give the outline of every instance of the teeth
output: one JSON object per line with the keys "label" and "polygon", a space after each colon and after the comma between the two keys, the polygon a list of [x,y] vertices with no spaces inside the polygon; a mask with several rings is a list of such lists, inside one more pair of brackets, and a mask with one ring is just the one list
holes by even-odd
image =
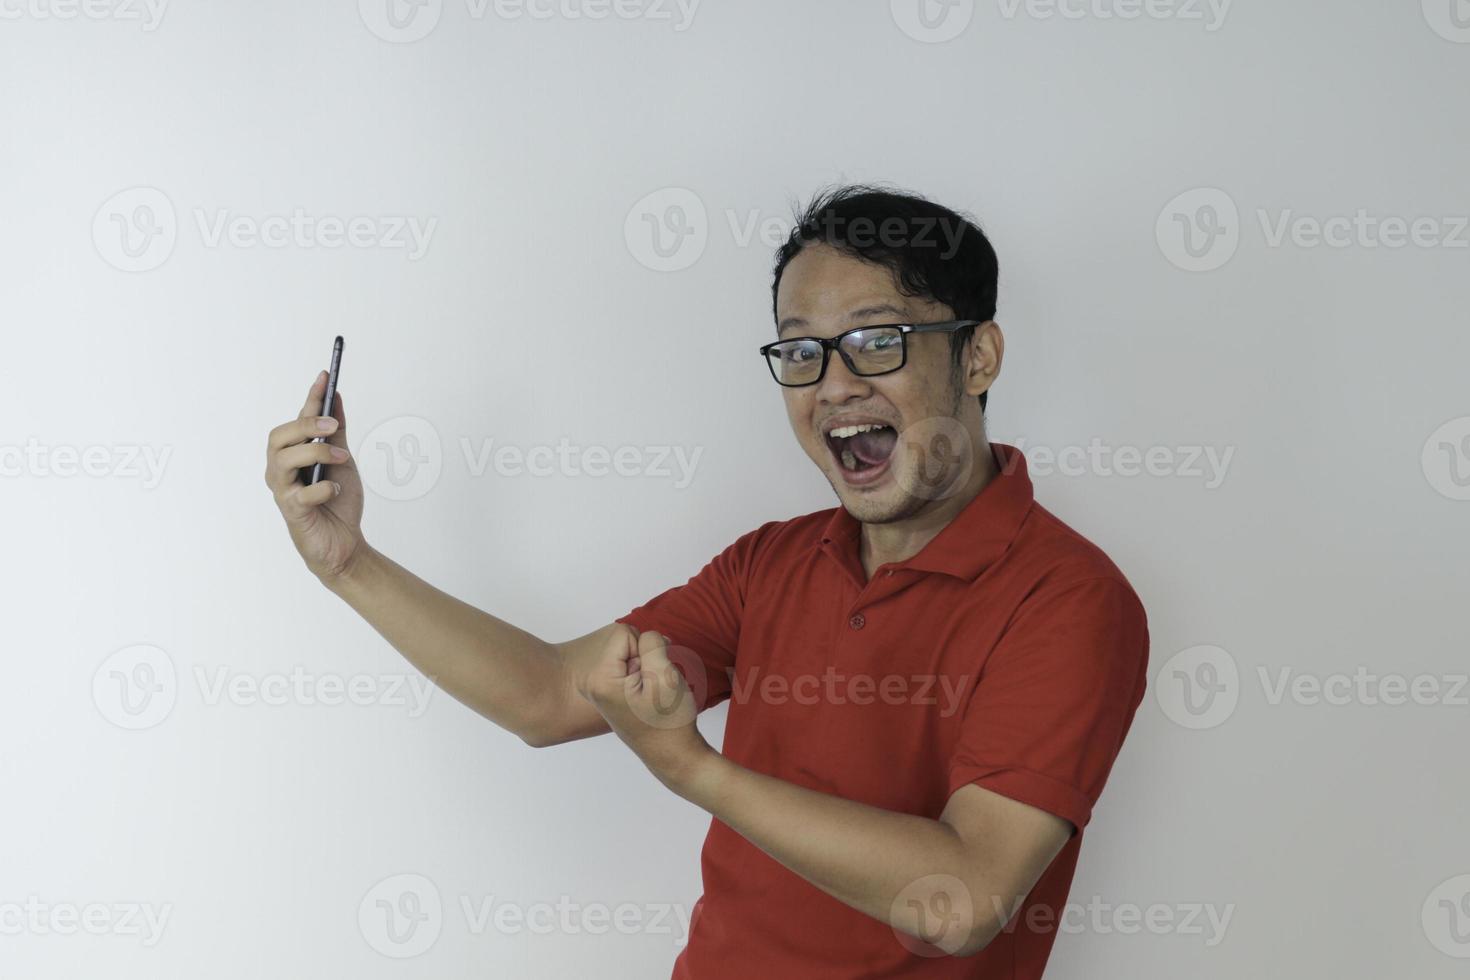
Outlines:
{"label": "teeth", "polygon": [[849,438],[860,433],[888,427],[884,425],[864,423],[860,424],[840,427],[830,430],[829,435],[836,438]]}
{"label": "teeth", "polygon": [[857,467],[857,461],[855,456],[850,449],[845,449],[842,454],[842,460],[844,467],[850,470],[855,470]]}

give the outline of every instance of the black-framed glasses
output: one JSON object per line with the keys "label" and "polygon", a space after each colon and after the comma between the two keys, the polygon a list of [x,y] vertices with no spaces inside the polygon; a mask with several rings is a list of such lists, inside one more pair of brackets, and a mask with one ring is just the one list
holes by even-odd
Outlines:
{"label": "black-framed glasses", "polygon": [[906,365],[907,336],[912,333],[950,333],[980,324],[984,321],[957,320],[922,324],[881,324],[856,327],[830,338],[805,337],[776,341],[760,348],[774,379],[783,386],[796,387],[815,384],[824,377],[830,352],[836,349],[850,373],[867,377],[892,373]]}

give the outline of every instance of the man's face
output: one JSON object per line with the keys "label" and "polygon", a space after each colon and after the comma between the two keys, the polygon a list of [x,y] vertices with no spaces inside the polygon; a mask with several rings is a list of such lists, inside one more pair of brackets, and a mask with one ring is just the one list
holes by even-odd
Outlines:
{"label": "man's face", "polygon": [[[781,388],[788,416],[799,443],[828,479],[845,509],[861,522],[878,524],[904,520],[921,512],[937,498],[925,489],[941,484],[966,463],[982,435],[981,415],[972,383],[957,380],[950,351],[950,333],[907,334],[907,362],[899,371],[879,376],[853,375],[837,352],[829,353],[825,375],[814,385]],[[817,243],[806,247],[784,270],[776,302],[779,339],[806,337],[829,338],[854,327],[888,323],[929,323],[956,319],[951,308],[927,299],[902,295],[889,269]],[[882,428],[853,434],[851,426],[876,425]]]}

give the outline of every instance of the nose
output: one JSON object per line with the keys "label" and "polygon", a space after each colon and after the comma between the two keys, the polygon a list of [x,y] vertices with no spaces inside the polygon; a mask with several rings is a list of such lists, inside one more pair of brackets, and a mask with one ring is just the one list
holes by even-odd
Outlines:
{"label": "nose", "polygon": [[863,398],[871,394],[872,389],[868,379],[852,373],[838,351],[833,351],[829,353],[824,376],[816,386],[816,399],[823,404],[835,404],[844,403],[855,398]]}

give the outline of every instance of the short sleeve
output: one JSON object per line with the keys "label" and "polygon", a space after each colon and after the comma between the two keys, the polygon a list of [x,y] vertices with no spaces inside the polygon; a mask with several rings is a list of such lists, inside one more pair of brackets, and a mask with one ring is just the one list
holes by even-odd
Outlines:
{"label": "short sleeve", "polygon": [[729,698],[751,568],[763,533],[771,525],[765,525],[741,537],[715,557],[683,585],[672,587],[616,620],[642,631],[655,630],[671,638],[670,658],[682,670],[702,711]]}
{"label": "short sleeve", "polygon": [[1037,592],[1022,605],[986,660],[962,719],[960,737],[950,761],[949,793],[970,782],[1062,817],[1080,831],[1088,822],[1145,690],[1148,648],[1146,615],[1135,593],[1123,579],[1102,577]]}

